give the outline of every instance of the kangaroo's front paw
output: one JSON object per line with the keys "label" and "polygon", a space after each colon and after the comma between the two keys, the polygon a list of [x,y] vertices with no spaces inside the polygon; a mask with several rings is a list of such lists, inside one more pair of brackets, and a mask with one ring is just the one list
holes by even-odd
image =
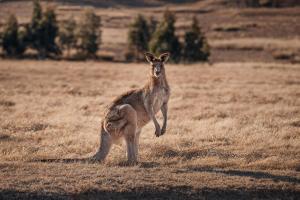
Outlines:
{"label": "kangaroo's front paw", "polygon": [[157,127],[155,131],[156,138],[157,136],[158,138],[161,134],[161,130],[160,127]]}

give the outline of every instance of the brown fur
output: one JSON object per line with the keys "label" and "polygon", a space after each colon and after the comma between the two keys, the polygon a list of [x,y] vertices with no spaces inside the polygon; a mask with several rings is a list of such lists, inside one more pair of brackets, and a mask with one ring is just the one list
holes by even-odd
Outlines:
{"label": "brown fur", "polygon": [[[162,135],[166,132],[167,120],[167,106],[170,94],[170,90],[165,73],[164,64],[168,58],[169,54],[165,53],[158,58],[149,53],[146,53],[146,57],[151,65],[151,68],[149,80],[143,88],[129,91],[117,97],[108,107],[105,112],[101,127],[101,135],[100,148],[93,158],[94,159],[100,161],[104,160],[109,152],[111,145],[117,141],[121,137],[125,138],[127,148],[128,162],[137,162],[138,150],[138,143],[139,137],[142,127],[146,125],[151,119],[155,126],[155,135],[158,137]],[[161,129],[154,115],[161,109],[164,118],[162,127]]]}

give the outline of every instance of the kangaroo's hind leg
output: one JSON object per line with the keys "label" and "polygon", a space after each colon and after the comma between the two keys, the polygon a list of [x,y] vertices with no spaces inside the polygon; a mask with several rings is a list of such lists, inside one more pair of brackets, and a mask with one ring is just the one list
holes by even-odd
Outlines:
{"label": "kangaroo's hind leg", "polygon": [[105,130],[102,122],[101,130],[100,141],[100,145],[99,149],[96,154],[92,157],[93,160],[100,161],[104,161],[108,154],[112,145],[112,138],[110,134]]}
{"label": "kangaroo's hind leg", "polygon": [[122,129],[127,123],[127,119],[123,118],[121,118],[121,119],[113,121],[105,121],[104,128],[107,132],[111,133],[120,132]]}
{"label": "kangaroo's hind leg", "polygon": [[124,117],[126,117],[127,123],[123,129],[122,130],[126,142],[127,150],[127,154],[128,162],[131,163],[136,163],[137,161],[138,154],[137,149],[137,139],[136,135],[137,129],[137,114],[135,110],[131,105],[127,104],[120,106],[120,109],[123,113],[124,111]]}
{"label": "kangaroo's hind leg", "polygon": [[136,149],[136,153],[138,156],[139,150],[139,141],[141,130],[137,129],[136,131],[135,138],[135,143],[136,147],[135,145]]}

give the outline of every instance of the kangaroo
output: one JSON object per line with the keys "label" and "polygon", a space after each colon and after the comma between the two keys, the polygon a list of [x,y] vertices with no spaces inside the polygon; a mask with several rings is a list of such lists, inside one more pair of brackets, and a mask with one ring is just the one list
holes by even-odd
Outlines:
{"label": "kangaroo", "polygon": [[[169,57],[169,53],[163,53],[158,58],[150,53],[145,53],[146,60],[151,64],[149,80],[142,88],[129,91],[115,98],[111,104],[107,108],[104,114],[104,118],[101,123],[100,142],[100,146],[96,154],[91,158],[96,161],[103,161],[107,156],[112,145],[122,138],[125,138],[127,149],[127,158],[129,163],[136,163],[138,160],[138,152],[139,138],[142,128],[150,121],[154,122],[155,129],[155,135],[158,137],[162,135],[166,132],[167,125],[168,103],[170,92],[170,88],[168,84],[164,65]],[[163,124],[161,128],[155,116],[160,109],[163,116]]]}

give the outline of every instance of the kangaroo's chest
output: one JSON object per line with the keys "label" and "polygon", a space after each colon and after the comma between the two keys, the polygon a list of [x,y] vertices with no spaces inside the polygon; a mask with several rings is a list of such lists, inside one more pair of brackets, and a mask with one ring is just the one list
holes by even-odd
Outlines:
{"label": "kangaroo's chest", "polygon": [[169,88],[160,88],[155,91],[154,90],[153,101],[153,108],[155,113],[156,113],[160,110],[162,105],[168,101],[170,93],[169,90]]}

